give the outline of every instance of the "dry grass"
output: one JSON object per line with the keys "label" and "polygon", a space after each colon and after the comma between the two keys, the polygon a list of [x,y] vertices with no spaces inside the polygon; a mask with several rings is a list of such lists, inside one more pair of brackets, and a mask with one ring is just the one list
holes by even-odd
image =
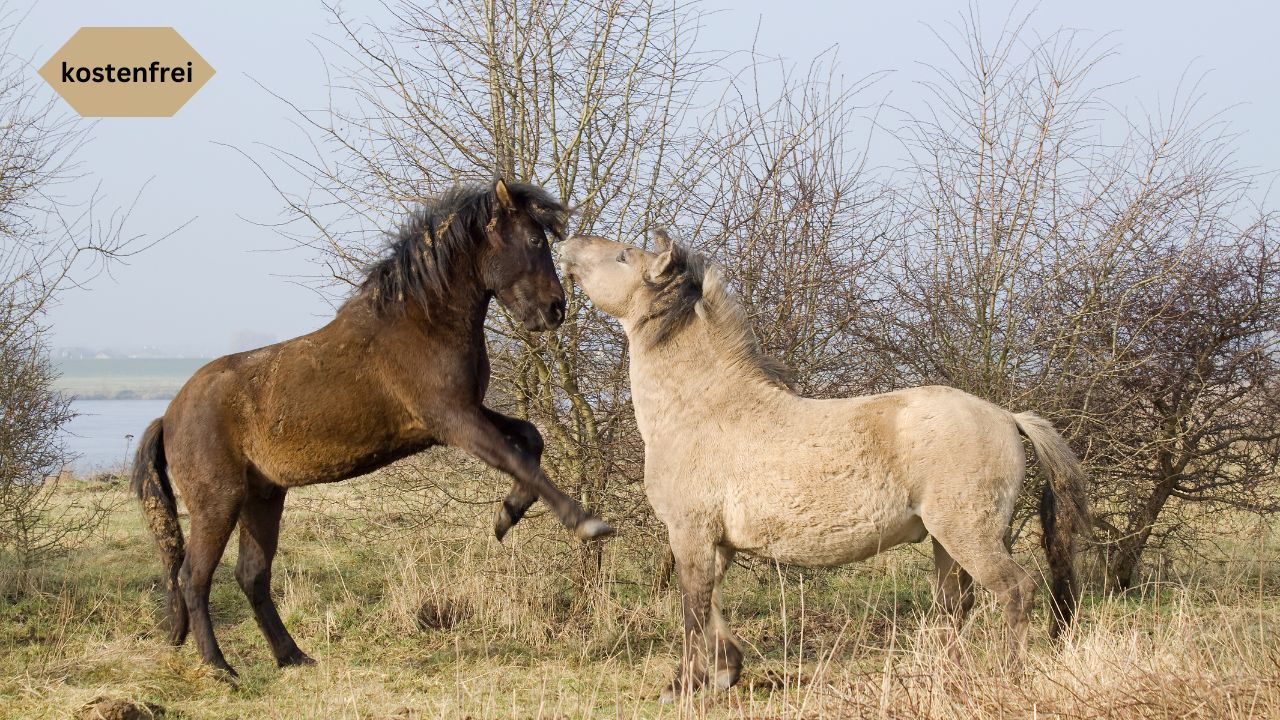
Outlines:
{"label": "dry grass", "polygon": [[[570,592],[572,566],[572,549],[552,523],[537,518],[515,531],[505,546],[488,539],[486,507],[458,516],[450,531],[396,530],[398,519],[361,513],[361,485],[308,489],[289,508],[275,582],[281,612],[300,644],[320,661],[318,667],[277,670],[230,573],[234,542],[216,580],[213,601],[216,626],[225,651],[243,675],[236,688],[216,680],[197,662],[192,646],[170,650],[157,630],[159,563],[132,504],[119,506],[104,535],[73,556],[48,566],[21,591],[10,584],[0,605],[0,717],[69,717],[100,696],[156,704],[170,717],[353,718],[503,717],[912,718],[1060,717],[1231,718],[1280,716],[1280,607],[1270,545],[1251,542],[1236,556],[1184,566],[1179,577],[1125,598],[1089,598],[1078,632],[1061,648],[1049,645],[1040,611],[1027,664],[1020,674],[1002,668],[999,614],[984,597],[961,637],[959,663],[942,646],[929,608],[928,557],[911,547],[854,567],[808,576],[762,568],[732,571],[726,596],[731,622],[747,644],[748,666],[741,685],[730,693],[692,695],[672,707],[653,701],[678,656],[678,595],[649,592],[649,570],[633,560],[636,538],[619,538],[605,556],[605,586],[585,599]],[[80,485],[65,492],[124,492]]]}

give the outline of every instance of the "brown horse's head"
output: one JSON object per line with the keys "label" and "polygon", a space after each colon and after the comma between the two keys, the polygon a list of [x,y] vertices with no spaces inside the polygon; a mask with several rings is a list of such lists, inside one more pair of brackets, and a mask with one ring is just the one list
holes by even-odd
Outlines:
{"label": "brown horse's head", "polygon": [[505,182],[500,177],[493,185],[493,214],[486,228],[489,241],[480,261],[480,272],[485,288],[496,296],[501,305],[532,331],[553,330],[563,322],[565,315],[565,296],[551,254],[551,242],[563,234],[565,208],[541,190],[532,186]]}
{"label": "brown horse's head", "polygon": [[415,304],[430,318],[457,311],[463,298],[473,301],[493,296],[529,330],[550,330],[560,326],[565,314],[565,298],[550,251],[550,242],[563,237],[568,210],[558,201],[537,186],[496,180],[492,185],[456,187],[427,202],[409,217],[391,241],[388,253],[370,267],[359,296],[372,298],[377,312],[396,314]]}

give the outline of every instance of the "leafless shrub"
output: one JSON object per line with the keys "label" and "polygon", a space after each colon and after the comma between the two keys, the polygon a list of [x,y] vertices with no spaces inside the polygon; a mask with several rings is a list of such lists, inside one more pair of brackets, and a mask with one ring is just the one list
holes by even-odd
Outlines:
{"label": "leafless shrub", "polygon": [[847,84],[837,72],[833,57],[818,58],[801,75],[794,66],[753,56],[742,76],[732,78],[699,133],[714,140],[697,159],[701,169],[681,191],[687,198],[677,222],[691,244],[723,263],[742,300],[752,311],[752,324],[763,346],[794,370],[797,389],[808,395],[835,396],[865,392],[874,385],[867,365],[852,361],[863,347],[850,327],[866,315],[878,289],[872,280],[891,245],[887,238],[897,229],[890,187],[867,171],[861,149],[875,109],[857,104],[876,76]]}
{"label": "leafless shrub", "polygon": [[[928,112],[909,120],[901,134],[913,160],[914,179],[900,196],[907,198],[902,247],[884,273],[889,286],[879,319],[859,326],[894,385],[939,383],[957,386],[1012,409],[1033,408],[1064,426],[1092,469],[1109,579],[1122,588],[1134,584],[1143,546],[1149,538],[1195,535],[1185,524],[1160,522],[1169,501],[1269,510],[1274,507],[1276,429],[1280,416],[1273,389],[1278,315],[1271,214],[1248,205],[1258,190],[1251,177],[1230,162],[1230,137],[1213,117],[1199,121],[1194,86],[1167,113],[1133,122],[1118,144],[1102,145],[1102,120],[1126,120],[1101,102],[1089,73],[1107,54],[1065,30],[1027,43],[1028,30],[1014,22],[989,43],[970,14],[950,46],[957,68],[936,68]],[[1025,522],[1031,504],[1025,501],[1019,515]]]}
{"label": "leafless shrub", "polygon": [[50,496],[68,456],[57,432],[72,417],[68,400],[52,388],[55,372],[47,354],[43,322],[46,307],[60,289],[101,269],[108,261],[139,249],[136,240],[121,233],[126,210],[99,217],[95,196],[75,204],[61,195],[72,183],[84,181],[74,155],[88,138],[86,126],[59,110],[55,99],[34,85],[22,60],[8,49],[14,30],[8,12],[0,6],[0,551],[15,555],[20,576],[44,553],[65,547],[69,540],[93,527],[99,514],[92,508],[53,506]]}

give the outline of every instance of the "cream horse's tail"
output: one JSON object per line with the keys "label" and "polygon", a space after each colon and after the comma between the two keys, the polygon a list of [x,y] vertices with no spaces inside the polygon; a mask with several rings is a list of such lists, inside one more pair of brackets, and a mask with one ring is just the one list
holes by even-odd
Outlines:
{"label": "cream horse's tail", "polygon": [[1089,535],[1091,522],[1086,493],[1086,475],[1078,460],[1066,442],[1048,421],[1029,411],[1012,415],[1020,432],[1030,441],[1041,464],[1048,474],[1040,500],[1039,514],[1043,531],[1043,543],[1051,574],[1052,623],[1050,633],[1055,638],[1071,625],[1078,601],[1078,589],[1074,569],[1075,537]]}

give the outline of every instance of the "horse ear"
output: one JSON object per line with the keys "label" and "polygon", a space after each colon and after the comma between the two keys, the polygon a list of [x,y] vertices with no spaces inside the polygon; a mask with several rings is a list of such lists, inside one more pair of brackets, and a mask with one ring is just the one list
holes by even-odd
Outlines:
{"label": "horse ear", "polygon": [[661,252],[648,270],[649,279],[656,280],[661,279],[675,270],[677,265],[682,259],[683,248],[678,247],[673,241],[665,229],[657,228],[651,230],[650,235]]}
{"label": "horse ear", "polygon": [[661,280],[677,272],[685,264],[685,249],[672,242],[668,248],[657,256],[648,271],[648,275],[651,280]]}
{"label": "horse ear", "polygon": [[494,193],[498,200],[499,204],[504,210],[513,211],[516,209],[515,203],[503,178],[499,176],[496,180],[493,187]]}
{"label": "horse ear", "polygon": [[672,251],[668,249],[659,255],[648,270],[648,275],[650,279],[655,280],[660,279],[669,273],[673,262]]}

